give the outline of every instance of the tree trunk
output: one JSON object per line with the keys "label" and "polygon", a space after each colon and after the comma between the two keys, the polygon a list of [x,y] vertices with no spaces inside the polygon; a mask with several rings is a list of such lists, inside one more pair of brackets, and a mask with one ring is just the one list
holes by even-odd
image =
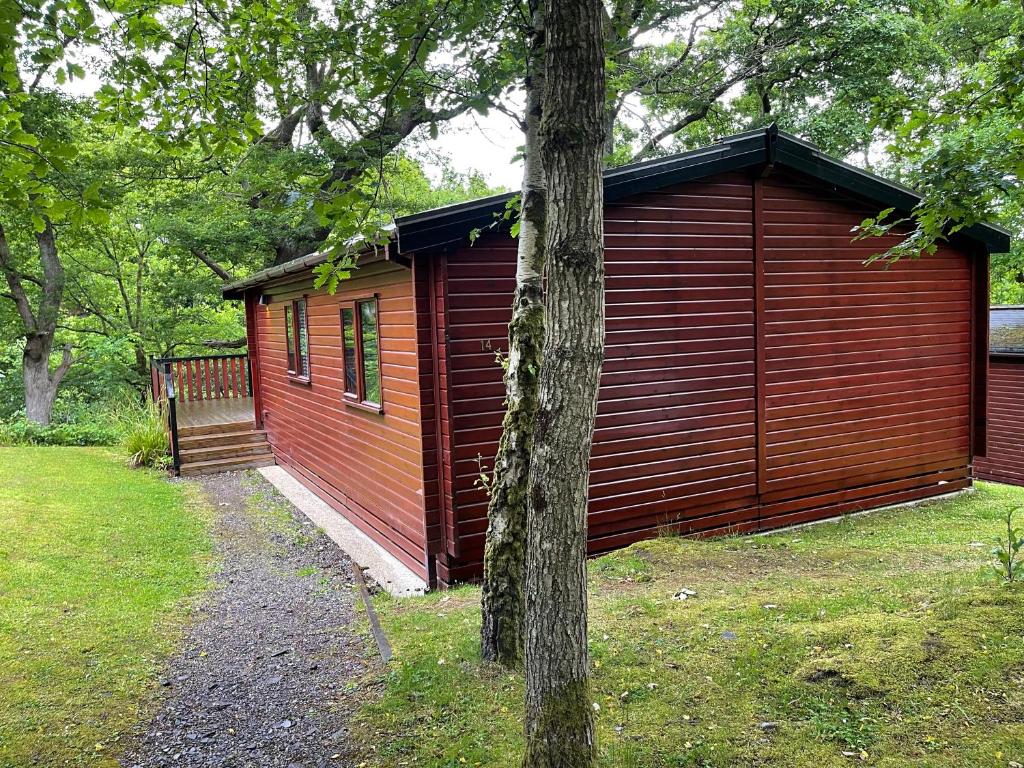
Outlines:
{"label": "tree trunk", "polygon": [[543,57],[544,32],[542,0],[530,0],[532,24],[527,61],[524,170],[518,240],[516,286],[509,332],[509,350],[506,374],[506,412],[496,457],[491,488],[485,548],[482,599],[481,658],[496,662],[513,669],[522,662],[523,644],[525,558],[528,478],[543,345],[543,286],[545,195],[539,136],[544,84]]}
{"label": "tree trunk", "polygon": [[614,127],[618,118],[619,108],[615,105],[607,105],[604,111],[604,129],[605,133],[603,154],[607,157],[612,155],[615,150],[615,142]]}
{"label": "tree trunk", "polygon": [[151,362],[144,346],[141,342],[134,345],[135,367],[135,371],[139,378],[137,382],[132,382],[133,386],[138,386],[144,393],[151,385],[150,379],[151,371]]}
{"label": "tree trunk", "polygon": [[601,0],[546,0],[546,88],[541,133],[547,193],[545,339],[529,485],[526,597],[526,753],[524,764],[527,768],[572,768],[592,765],[595,754],[594,727],[590,700],[586,610],[586,522],[590,455],[604,347],[603,193],[602,166],[605,87]]}
{"label": "tree trunk", "polygon": [[24,288],[23,277],[11,254],[3,226],[0,224],[0,271],[4,276],[23,325],[26,344],[23,354],[23,379],[25,391],[26,419],[44,425],[50,424],[56,392],[65,374],[73,363],[70,346],[64,346],[62,361],[51,375],[49,364],[64,291],[65,273],[58,256],[55,234],[50,219],[45,219],[44,230],[36,234],[39,262],[43,279],[30,278],[39,284],[41,290],[37,306],[34,310]]}
{"label": "tree trunk", "polygon": [[23,356],[23,378],[25,393],[25,411],[27,420],[44,426],[50,424],[54,402],[59,385],[71,363],[70,347],[64,347],[62,362],[55,371],[51,374],[49,360],[53,344],[53,333],[46,335],[34,335],[27,340]]}

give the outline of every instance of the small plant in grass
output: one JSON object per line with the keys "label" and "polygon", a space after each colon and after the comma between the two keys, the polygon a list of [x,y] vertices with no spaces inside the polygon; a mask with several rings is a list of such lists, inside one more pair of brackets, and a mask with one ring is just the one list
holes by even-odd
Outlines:
{"label": "small plant in grass", "polygon": [[1020,552],[1024,545],[1024,532],[1013,526],[1013,517],[1021,508],[1017,507],[1008,510],[1005,517],[1006,527],[1005,536],[996,537],[997,546],[991,550],[997,561],[994,567],[997,573],[1009,583],[1015,582],[1019,578],[1020,560]]}
{"label": "small plant in grass", "polygon": [[483,458],[480,453],[476,458],[478,469],[478,476],[473,483],[474,487],[478,487],[483,489],[487,497],[490,498],[492,494],[492,477],[488,472],[486,467],[483,462]]}

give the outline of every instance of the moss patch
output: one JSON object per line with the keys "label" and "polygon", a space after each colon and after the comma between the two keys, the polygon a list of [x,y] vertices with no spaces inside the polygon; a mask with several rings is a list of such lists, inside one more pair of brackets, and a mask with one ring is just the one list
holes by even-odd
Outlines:
{"label": "moss patch", "polygon": [[[768,536],[699,540],[664,538],[643,542],[590,563],[590,641],[601,766],[666,766],[835,766],[1006,767],[1024,760],[1024,587],[1003,585],[991,572],[989,551],[1005,508],[1024,503],[1024,489],[980,483],[977,493],[919,506],[882,512]],[[378,599],[378,608],[397,655],[382,681],[383,697],[363,710],[358,728],[369,745],[367,763],[382,766],[517,766],[522,756],[522,678],[479,663],[477,590],[468,587],[413,600]],[[683,588],[697,593],[685,600],[673,599]]]}

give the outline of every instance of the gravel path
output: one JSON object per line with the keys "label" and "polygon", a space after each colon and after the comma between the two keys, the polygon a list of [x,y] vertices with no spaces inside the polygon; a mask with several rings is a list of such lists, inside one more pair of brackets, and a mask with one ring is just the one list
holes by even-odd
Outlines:
{"label": "gravel path", "polygon": [[202,768],[217,766],[304,768],[352,765],[354,761],[346,724],[366,692],[359,687],[363,672],[379,663],[375,648],[360,634],[355,622],[352,564],[349,558],[255,473],[233,472],[200,479],[217,512],[213,533],[222,566],[185,640],[181,653],[171,661],[161,682],[165,694],[158,712],[138,738],[134,750],[121,760],[124,767],[184,766]]}

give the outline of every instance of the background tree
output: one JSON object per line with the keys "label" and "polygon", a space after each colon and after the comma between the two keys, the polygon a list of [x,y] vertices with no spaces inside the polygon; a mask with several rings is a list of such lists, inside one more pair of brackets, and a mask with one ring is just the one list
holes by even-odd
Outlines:
{"label": "background tree", "polygon": [[59,362],[51,361],[64,299],[66,271],[58,249],[58,230],[105,219],[96,186],[82,187],[69,161],[76,155],[71,141],[78,110],[75,105],[54,95],[24,90],[17,68],[0,79],[11,100],[20,107],[16,117],[8,119],[0,144],[6,148],[0,155],[0,177],[8,181],[0,189],[0,268],[8,290],[2,296],[14,303],[20,322],[18,333],[24,340],[22,348],[22,376],[26,419],[44,425],[49,423],[57,389],[73,362],[70,343],[63,346]]}
{"label": "background tree", "polygon": [[249,201],[252,206],[279,205],[281,192],[302,199],[293,209],[306,214],[273,241],[277,264],[326,246],[342,251],[355,234],[373,234],[366,219],[377,208],[383,184],[365,185],[368,170],[382,178],[387,157],[418,129],[436,132],[440,124],[472,109],[483,110],[507,85],[515,69],[507,51],[507,18],[516,8],[500,0],[413,0],[401,3],[347,0],[322,7],[304,0],[270,0],[254,8],[250,2],[219,1],[184,5],[169,3],[139,17],[123,20],[133,37],[127,49],[116,36],[105,43],[113,53],[100,98],[119,119],[135,124],[156,117],[156,135],[195,141],[223,165],[236,157],[294,155],[323,166],[315,171],[302,161],[276,160],[276,190],[255,186]]}
{"label": "background tree", "polygon": [[[933,22],[930,32],[946,54],[933,76],[922,81],[918,89],[899,98],[875,103],[876,124],[894,137],[885,150],[888,174],[924,191],[924,199],[911,214],[910,234],[884,255],[885,259],[915,257],[922,252],[933,252],[937,243],[962,228],[981,221],[1001,221],[1020,233],[1021,179],[1024,174],[1024,87],[1020,75],[1024,62],[1024,9],[1019,3],[988,0],[981,2],[953,2]],[[1019,243],[1011,254],[992,257],[996,294],[1008,297],[1018,295],[1015,286],[1023,262]],[[865,233],[884,232],[907,223],[891,215],[868,220]]]}
{"label": "background tree", "polygon": [[702,145],[722,135],[777,121],[784,128],[813,139],[827,151],[841,155],[864,150],[872,143],[871,103],[900,92],[926,75],[940,54],[929,28],[940,6],[928,0],[905,3],[888,0],[737,0],[620,0],[609,7],[604,27],[609,67],[609,97],[606,107],[606,152],[614,164]]}
{"label": "background tree", "polygon": [[545,9],[545,96],[540,130],[547,197],[545,234],[546,274],[544,361],[540,376],[535,433],[529,477],[526,596],[526,766],[533,768],[567,768],[592,765],[595,753],[593,714],[590,703],[586,605],[587,510],[590,455],[604,347],[603,182],[605,81],[602,0],[548,0]]}

